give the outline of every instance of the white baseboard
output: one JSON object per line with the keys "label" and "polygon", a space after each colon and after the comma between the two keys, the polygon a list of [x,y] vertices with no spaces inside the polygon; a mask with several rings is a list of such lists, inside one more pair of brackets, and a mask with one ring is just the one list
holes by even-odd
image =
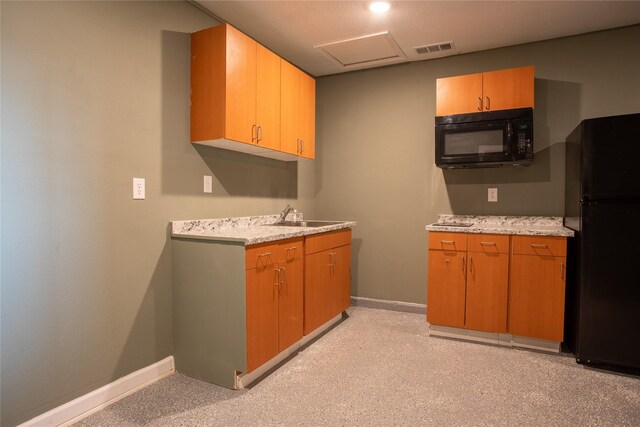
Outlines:
{"label": "white baseboard", "polygon": [[69,402],[36,417],[20,425],[19,427],[64,426],[68,426],[77,422],[160,379],[175,372],[174,357],[170,356],[162,360],[132,373],[100,388],[77,398]]}

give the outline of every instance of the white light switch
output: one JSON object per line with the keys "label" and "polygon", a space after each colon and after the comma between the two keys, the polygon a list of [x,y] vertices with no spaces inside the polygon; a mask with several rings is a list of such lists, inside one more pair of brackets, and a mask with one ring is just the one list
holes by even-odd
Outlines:
{"label": "white light switch", "polygon": [[204,193],[212,193],[212,176],[210,176],[204,175]]}
{"label": "white light switch", "polygon": [[488,188],[488,202],[497,202],[498,200],[498,189],[496,188]]}
{"label": "white light switch", "polygon": [[143,178],[133,178],[133,199],[138,200],[146,199],[145,198],[145,179]]}

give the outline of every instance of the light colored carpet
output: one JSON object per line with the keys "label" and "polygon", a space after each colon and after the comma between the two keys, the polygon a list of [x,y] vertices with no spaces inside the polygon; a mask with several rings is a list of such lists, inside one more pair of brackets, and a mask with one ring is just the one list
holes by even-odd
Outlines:
{"label": "light colored carpet", "polygon": [[299,425],[406,425],[505,426],[524,425],[583,426],[587,425],[640,426],[640,379],[586,368],[575,363],[574,357],[511,349],[426,336],[425,315],[357,307],[350,309],[350,318],[345,321],[251,389],[232,391],[178,374],[165,378],[93,415],[76,425],[95,426],[115,425],[194,426]]}

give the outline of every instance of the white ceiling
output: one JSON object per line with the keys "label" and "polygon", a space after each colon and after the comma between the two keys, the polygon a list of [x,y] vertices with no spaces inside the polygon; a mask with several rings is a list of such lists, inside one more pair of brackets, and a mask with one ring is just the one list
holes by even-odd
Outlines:
{"label": "white ceiling", "polygon": [[[367,1],[225,1],[197,0],[197,3],[223,21],[231,24],[278,54],[314,76],[321,76],[398,62],[423,60],[590,32],[640,23],[640,1],[391,1],[391,10],[384,15],[376,15],[369,11]],[[403,54],[387,60],[344,67],[316,46],[376,34],[388,32],[400,48]],[[426,45],[454,41],[454,49],[443,52],[418,54],[414,48]]]}

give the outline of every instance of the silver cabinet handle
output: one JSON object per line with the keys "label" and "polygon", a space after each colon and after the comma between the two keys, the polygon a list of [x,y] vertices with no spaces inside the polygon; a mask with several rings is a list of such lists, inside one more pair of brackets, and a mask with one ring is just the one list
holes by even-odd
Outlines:
{"label": "silver cabinet handle", "polygon": [[487,95],[486,100],[486,110],[490,110],[490,99]]}
{"label": "silver cabinet handle", "polygon": [[469,261],[469,268],[470,272],[473,272],[473,261],[472,256],[470,256]]}
{"label": "silver cabinet handle", "polygon": [[280,282],[280,284],[285,285],[287,280],[286,277],[286,268],[283,267],[278,270],[281,270],[282,274],[282,278]]}
{"label": "silver cabinet handle", "polygon": [[480,245],[490,245],[494,246],[497,244],[494,242],[480,242]]}
{"label": "silver cabinet handle", "polygon": [[257,143],[261,143],[259,142],[263,139],[262,136],[262,127],[260,126],[257,127],[256,135]]}
{"label": "silver cabinet handle", "polygon": [[274,270],[276,274],[276,278],[275,285],[278,286],[280,285],[280,269],[278,268]]}
{"label": "silver cabinet handle", "polygon": [[563,278],[564,276],[564,264],[562,261],[560,264],[560,277]]}
{"label": "silver cabinet handle", "polygon": [[[295,247],[290,247],[286,248],[285,253],[285,260],[288,261],[293,261],[293,260],[295,257],[296,250],[298,249],[298,246],[293,246]],[[293,251],[293,258],[291,259],[287,259],[289,251]]]}
{"label": "silver cabinet handle", "polygon": [[301,152],[301,141],[298,137],[297,142],[297,153],[300,154]]}
{"label": "silver cabinet handle", "polygon": [[529,245],[533,248],[547,248],[549,247],[545,244],[531,244]]}
{"label": "silver cabinet handle", "polygon": [[482,97],[478,97],[478,110],[481,111],[483,110],[482,103]]}
{"label": "silver cabinet handle", "polygon": [[301,145],[300,153],[302,154],[304,151],[304,140],[302,139],[300,139]]}
{"label": "silver cabinet handle", "polygon": [[[257,125],[255,124],[252,125],[251,137],[251,141],[257,141]],[[255,138],[254,136],[255,133]]]}
{"label": "silver cabinet handle", "polygon": [[454,244],[454,241],[452,240],[441,240],[441,244]]}
{"label": "silver cabinet handle", "polygon": [[336,253],[328,253],[328,254],[330,258],[330,263],[328,264],[331,268],[332,267],[336,265]]}
{"label": "silver cabinet handle", "polygon": [[266,252],[268,253],[262,253],[257,256],[256,261],[256,268],[265,268],[269,263],[269,258],[271,257],[271,253]]}
{"label": "silver cabinet handle", "polygon": [[462,270],[465,271],[466,269],[465,261],[465,257],[463,254],[462,259]]}

